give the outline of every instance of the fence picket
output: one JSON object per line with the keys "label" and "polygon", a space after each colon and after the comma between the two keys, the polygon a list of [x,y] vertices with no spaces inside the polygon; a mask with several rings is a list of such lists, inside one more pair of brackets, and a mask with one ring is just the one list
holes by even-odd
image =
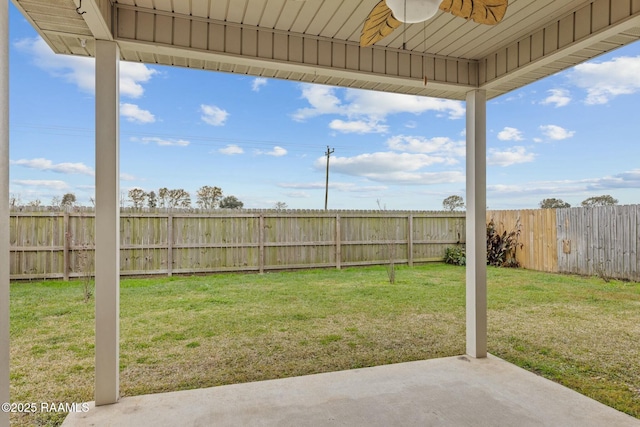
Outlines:
{"label": "fence picket", "polygon": [[[265,271],[274,269],[383,264],[388,263],[392,253],[396,263],[412,264],[442,259],[445,248],[465,243],[465,214],[456,212],[399,211],[321,211],[219,210],[212,212],[151,209],[139,210],[124,209],[121,214],[121,271],[123,275],[198,273],[222,271]],[[494,211],[487,212],[487,220],[493,218],[500,232],[513,230],[519,221],[523,248],[518,250],[517,257],[523,267],[533,270],[585,274],[602,274],[611,277],[640,281],[640,205],[607,207]],[[80,262],[86,255],[93,261],[94,247],[94,213],[86,209],[68,212],[53,212],[42,210],[12,212],[10,219],[10,274],[12,279],[81,277]]]}

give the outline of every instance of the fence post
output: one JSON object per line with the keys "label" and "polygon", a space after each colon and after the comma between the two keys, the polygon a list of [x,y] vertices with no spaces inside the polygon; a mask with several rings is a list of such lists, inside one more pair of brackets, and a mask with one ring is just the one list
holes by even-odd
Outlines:
{"label": "fence post", "polygon": [[409,213],[408,219],[408,223],[407,246],[408,266],[411,267],[413,266],[413,215]]}
{"label": "fence post", "polygon": [[63,252],[63,281],[69,281],[70,265],[70,242],[72,238],[71,233],[69,227],[69,214],[66,210],[63,215],[63,229],[64,233]]}
{"label": "fence post", "polygon": [[168,213],[167,220],[167,245],[168,243],[167,250],[167,273],[169,277],[172,276],[173,262],[173,214]]}
{"label": "fence post", "polygon": [[341,222],[340,215],[336,213],[336,235],[335,239],[336,245],[335,255],[336,259],[336,267],[337,269],[341,269]]}
{"label": "fence post", "polygon": [[259,273],[264,273],[264,215],[260,213],[259,218],[259,261],[258,259],[259,265]]}

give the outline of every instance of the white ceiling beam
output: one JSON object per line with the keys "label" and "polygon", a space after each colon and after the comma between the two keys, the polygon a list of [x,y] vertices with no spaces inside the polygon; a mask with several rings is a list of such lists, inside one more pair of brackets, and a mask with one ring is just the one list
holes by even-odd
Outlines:
{"label": "white ceiling beam", "polygon": [[114,39],[111,29],[111,24],[112,6],[108,0],[74,0],[74,2],[78,8],[77,10],[85,21],[96,40],[107,40],[111,41]]}
{"label": "white ceiling beam", "polygon": [[451,97],[464,100],[466,92],[477,87],[478,82],[477,61],[446,57],[377,46],[361,48],[357,43],[207,19],[186,16],[127,6],[116,6],[114,36],[123,49],[162,55],[171,55],[177,58],[188,58],[254,67],[269,67],[294,71],[311,76],[338,77],[358,80],[364,82],[377,82],[403,86],[414,89],[424,87],[426,78],[428,91],[451,91]]}

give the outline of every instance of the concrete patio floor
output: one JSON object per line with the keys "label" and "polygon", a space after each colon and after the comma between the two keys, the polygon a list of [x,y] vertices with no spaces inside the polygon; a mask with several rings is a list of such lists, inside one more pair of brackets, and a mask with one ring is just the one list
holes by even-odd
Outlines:
{"label": "concrete patio floor", "polygon": [[569,389],[492,356],[485,359],[473,359],[466,356],[459,356],[306,376],[201,389],[122,398],[118,404],[92,408],[86,413],[71,413],[62,426],[284,426],[457,426],[557,426],[640,427],[640,421]]}

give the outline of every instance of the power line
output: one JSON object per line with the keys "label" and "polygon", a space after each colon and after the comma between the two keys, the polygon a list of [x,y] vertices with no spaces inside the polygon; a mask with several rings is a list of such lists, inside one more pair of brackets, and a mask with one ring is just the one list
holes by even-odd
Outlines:
{"label": "power line", "polygon": [[[305,148],[314,149],[318,144],[271,140],[265,140],[244,138],[222,137],[195,135],[175,134],[159,132],[138,132],[122,131],[120,136],[125,136],[138,138],[144,142],[153,143],[153,140],[144,141],[144,138],[157,138],[171,140],[175,140],[184,139],[189,141],[189,145],[198,146],[207,146],[213,148],[218,148],[226,144],[239,144],[247,148],[259,148],[276,145],[285,147],[288,151],[299,152],[305,152]],[[29,130],[36,131],[45,131],[47,135],[51,135],[77,137],[93,137],[94,129],[90,128],[60,126],[52,125],[43,125],[17,124],[13,127],[15,131],[24,132]],[[341,146],[337,148],[350,150],[346,147]],[[351,151],[358,151],[355,147],[351,147]]]}

